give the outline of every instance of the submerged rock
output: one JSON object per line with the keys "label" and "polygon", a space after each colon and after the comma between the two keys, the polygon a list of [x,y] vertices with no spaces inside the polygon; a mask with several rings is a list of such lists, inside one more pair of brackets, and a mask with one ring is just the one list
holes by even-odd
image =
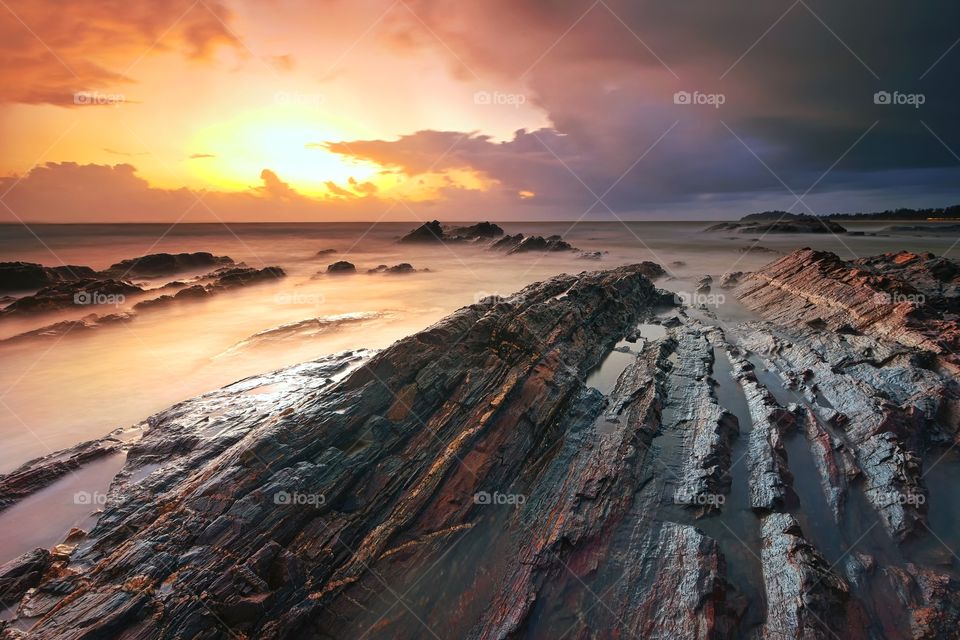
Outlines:
{"label": "submerged rock", "polygon": [[0,262],[0,291],[24,291],[42,288],[56,283],[95,278],[97,274],[95,270],[86,266],[68,265],[49,267],[36,263],[20,262]]}
{"label": "submerged rock", "polygon": [[504,231],[498,225],[488,222],[483,222],[468,226],[462,226],[445,229],[438,220],[433,220],[422,225],[400,238],[398,242],[405,244],[425,244],[447,242],[471,242],[486,239],[492,239],[503,235]]}
{"label": "submerged rock", "polygon": [[[376,268],[368,269],[367,273],[381,273],[398,275],[396,274],[409,274],[419,272],[410,263],[401,263],[396,265],[390,266],[383,264],[377,266]],[[418,270],[422,272],[427,270]]]}
{"label": "submerged rock", "polygon": [[9,304],[0,311],[0,317],[44,313],[74,308],[111,305],[116,307],[124,303],[126,296],[143,293],[141,288],[127,281],[108,279],[83,278],[78,280],[62,281],[42,288],[33,295],[24,296]]}
{"label": "submerged rock", "polygon": [[355,265],[347,261],[339,261],[329,265],[326,270],[326,273],[332,275],[344,275],[355,274],[357,271]]}
{"label": "submerged rock", "polygon": [[837,223],[828,219],[812,216],[798,216],[789,219],[766,221],[747,221],[718,223],[707,228],[706,232],[725,232],[734,231],[743,234],[792,233],[827,233],[836,234],[847,233],[846,229]]}
{"label": "submerged rock", "polygon": [[174,254],[164,253],[150,254],[136,258],[124,260],[114,264],[100,273],[101,277],[114,277],[123,278],[136,276],[147,277],[155,277],[172,275],[183,272],[232,265],[234,261],[229,256],[215,256],[208,252],[196,252]]}

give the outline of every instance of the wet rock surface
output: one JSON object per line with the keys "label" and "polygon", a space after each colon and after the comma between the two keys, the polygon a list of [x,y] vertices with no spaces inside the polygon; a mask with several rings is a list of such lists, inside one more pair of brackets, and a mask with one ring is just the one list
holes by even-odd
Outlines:
{"label": "wet rock surface", "polygon": [[[725,284],[758,319],[729,326],[706,310],[669,311],[674,298],[650,284],[660,266],[643,264],[546,280],[509,297],[489,297],[378,353],[344,353],[245,380],[149,417],[142,438],[122,445],[128,456],[95,528],[49,553],[54,563],[41,571],[43,554],[3,567],[0,577],[30,575],[16,596],[18,627],[36,638],[360,638],[464,637],[469,638],[954,638],[960,618],[960,562],[936,550],[939,536],[925,506],[927,499],[949,505],[953,488],[932,486],[924,475],[958,439],[960,396],[948,334],[915,321],[949,328],[954,262],[895,254],[853,262],[805,249]],[[21,470],[27,492],[10,494],[10,504],[29,495],[69,454]],[[871,312],[877,293],[904,292],[907,286],[931,299],[897,312],[897,303]],[[293,324],[261,338],[273,340],[327,327]],[[610,366],[617,381],[600,392],[586,381]]]}

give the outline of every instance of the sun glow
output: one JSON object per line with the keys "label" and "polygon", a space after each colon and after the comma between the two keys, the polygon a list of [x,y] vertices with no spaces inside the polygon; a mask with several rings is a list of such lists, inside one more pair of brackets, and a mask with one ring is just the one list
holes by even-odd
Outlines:
{"label": "sun glow", "polygon": [[230,190],[244,190],[258,185],[261,171],[268,168],[301,194],[314,197],[328,197],[330,193],[327,181],[346,187],[352,177],[356,183],[372,182],[376,185],[383,167],[371,162],[352,160],[342,155],[329,152],[323,146],[324,142],[363,138],[364,132],[358,127],[323,111],[322,107],[303,105],[277,105],[245,113],[231,119],[208,126],[198,131],[188,145],[190,172],[212,188]]}

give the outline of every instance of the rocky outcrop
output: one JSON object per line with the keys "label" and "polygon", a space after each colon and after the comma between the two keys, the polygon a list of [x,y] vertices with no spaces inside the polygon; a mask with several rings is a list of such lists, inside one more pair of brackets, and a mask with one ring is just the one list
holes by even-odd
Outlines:
{"label": "rocky outcrop", "polygon": [[28,590],[38,585],[52,562],[51,553],[44,549],[36,549],[20,556],[0,566],[0,604],[6,605],[17,602],[26,594]]}
{"label": "rocky outcrop", "polygon": [[101,277],[110,278],[153,277],[167,276],[185,272],[209,269],[233,265],[233,260],[227,256],[215,256],[208,252],[195,252],[174,254],[164,253],[150,254],[136,258],[123,260],[112,265],[100,273]]}
{"label": "rocky outcrop", "polygon": [[107,305],[118,306],[124,303],[126,297],[144,292],[141,288],[126,281],[109,279],[84,278],[75,280],[62,281],[42,288],[34,294],[22,297],[4,307],[0,313],[0,318],[6,317],[44,313],[80,307],[103,306]]}
{"label": "rocky outcrop", "polygon": [[785,218],[781,220],[765,221],[758,221],[722,222],[709,227],[704,231],[711,232],[735,232],[743,234],[790,233],[821,233],[840,234],[848,232],[845,228],[831,220],[812,216],[799,216],[791,218]]}
{"label": "rocky outcrop", "polygon": [[926,303],[924,295],[909,282],[894,277],[896,270],[891,267],[882,275],[876,263],[869,264],[869,269],[845,262],[832,253],[802,248],[754,272],[737,288],[736,293],[742,303],[770,321],[785,327],[797,327],[805,324],[818,329],[864,333],[935,354],[956,371],[960,371],[960,328],[956,320],[944,318],[934,305]]}
{"label": "rocky outcrop", "polygon": [[250,267],[239,266],[220,269],[202,278],[208,281],[206,285],[196,284],[187,286],[174,294],[167,294],[139,302],[133,306],[134,313],[150,309],[164,307],[178,303],[201,300],[236,288],[273,281],[286,276],[285,272],[279,267],[265,267],[261,269]]}
{"label": "rocky outcrop", "polygon": [[850,589],[843,579],[832,572],[829,564],[817,550],[807,541],[794,517],[787,513],[772,513],[763,517],[763,544],[761,556],[765,582],[768,615],[761,637],[773,639],[827,639],[835,636],[834,630],[849,629],[855,633],[854,637],[866,637],[862,630],[853,631],[847,623],[847,603]]}
{"label": "rocky outcrop", "polygon": [[[157,637],[357,638],[468,637],[819,638],[950,637],[960,620],[955,571],[895,544],[925,536],[925,510],[902,496],[927,496],[920,461],[929,447],[955,442],[960,395],[954,374],[936,364],[937,354],[844,321],[832,280],[866,266],[815,272],[810,291],[791,278],[747,274],[737,291],[766,319],[726,327],[707,310],[681,310],[653,318],[673,297],[651,285],[648,264],[553,278],[508,297],[491,296],[376,354],[353,351],[248,379],[149,417],[142,437],[125,445],[127,457],[96,525],[79,546],[55,553],[59,569],[46,572],[19,601],[17,626],[34,638]],[[269,340],[327,327],[297,323],[260,337]],[[782,311],[785,286],[803,291],[807,302]],[[600,392],[586,381],[612,367],[617,381]],[[869,277],[895,280],[878,261]]]}
{"label": "rocky outcrop", "polygon": [[475,225],[445,228],[437,219],[423,224],[399,239],[401,244],[426,244],[448,242],[474,242],[480,240],[489,240],[503,235],[504,231],[498,225],[488,222],[482,222]]}
{"label": "rocky outcrop", "polygon": [[391,275],[399,275],[415,273],[419,271],[427,271],[426,269],[422,270],[418,270],[408,263],[400,263],[400,264],[389,266],[382,264],[374,268],[367,270],[367,273],[381,273]]}
{"label": "rocky outcrop", "polygon": [[326,270],[326,273],[330,275],[348,275],[357,273],[357,270],[354,264],[347,261],[338,261],[329,265]]}
{"label": "rocky outcrop", "polygon": [[24,291],[38,289],[57,283],[97,277],[96,271],[87,266],[68,265],[49,267],[36,263],[20,262],[0,262],[0,291]]}

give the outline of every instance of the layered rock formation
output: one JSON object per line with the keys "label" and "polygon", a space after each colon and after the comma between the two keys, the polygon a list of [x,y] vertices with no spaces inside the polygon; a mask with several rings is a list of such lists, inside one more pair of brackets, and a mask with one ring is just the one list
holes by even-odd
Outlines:
{"label": "layered rock formation", "polygon": [[[923,504],[938,490],[923,479],[933,449],[957,442],[960,393],[943,337],[920,330],[910,313],[871,317],[864,301],[879,292],[903,291],[902,272],[946,274],[950,267],[889,256],[856,265],[806,249],[741,278],[735,292],[759,319],[730,327],[704,310],[673,311],[667,320],[652,317],[674,299],[651,284],[649,264],[550,279],[507,298],[491,296],[378,353],[346,353],[249,379],[150,417],[142,438],[123,445],[128,456],[96,526],[79,545],[29,554],[0,569],[20,618],[16,625],[36,638],[398,638],[441,637],[490,638],[818,638],[953,637],[960,622],[958,567],[904,543],[937,542]],[[60,455],[0,479],[0,486],[38,486],[70,456]],[[587,385],[591,374],[617,360],[616,383],[604,393]],[[953,321],[932,302],[922,310],[946,326]],[[12,503],[30,492],[8,493]]]}

